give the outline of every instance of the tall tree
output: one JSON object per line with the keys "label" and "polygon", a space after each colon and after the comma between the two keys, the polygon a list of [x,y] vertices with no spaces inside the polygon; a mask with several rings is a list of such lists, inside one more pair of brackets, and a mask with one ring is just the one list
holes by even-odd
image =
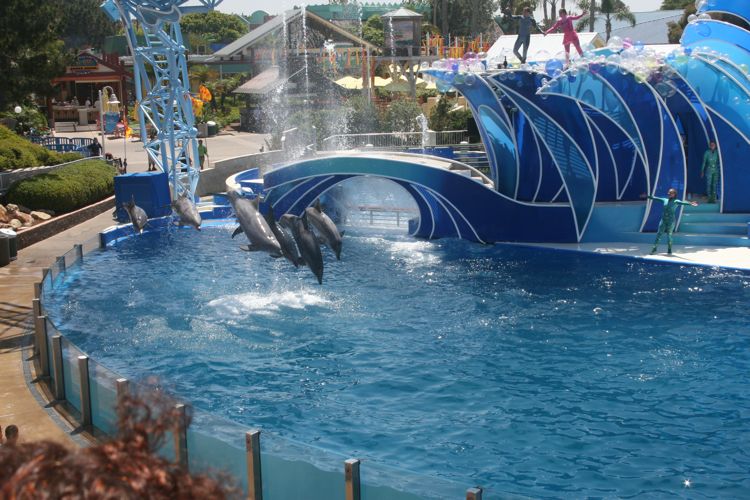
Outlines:
{"label": "tall tree", "polygon": [[688,23],[688,17],[692,14],[696,13],[696,6],[691,2],[685,7],[682,15],[679,21],[675,22],[668,22],[668,37],[669,43],[679,43],[685,27]]}
{"label": "tall tree", "polygon": [[611,35],[612,27],[612,19],[629,22],[631,26],[635,26],[636,19],[626,4],[621,0],[601,0],[598,5],[594,4],[593,0],[579,0],[579,7],[585,10],[590,10],[593,15],[588,18],[582,18],[577,24],[578,29],[582,29],[588,26],[593,31],[595,21],[597,17],[602,17],[605,22],[605,40],[608,41]]}
{"label": "tall tree", "polygon": [[248,27],[238,16],[215,11],[211,11],[206,13],[201,13],[189,14],[182,17],[180,24],[183,33],[189,33],[200,35],[212,43],[230,43],[239,38],[243,35],[248,32]]}
{"label": "tall tree", "polygon": [[694,0],[663,0],[661,5],[660,10],[674,10],[683,9],[689,5],[694,4]]}
{"label": "tall tree", "polygon": [[42,96],[52,95],[51,79],[63,73],[70,58],[64,50],[64,45],[60,38],[61,18],[59,14],[63,5],[61,0],[1,0],[0,5],[0,111],[24,101],[33,93]]}
{"label": "tall tree", "polygon": [[58,15],[61,16],[61,34],[67,48],[78,50],[88,46],[100,48],[106,37],[117,33],[118,23],[112,22],[100,7],[102,0],[77,0],[65,2]]}

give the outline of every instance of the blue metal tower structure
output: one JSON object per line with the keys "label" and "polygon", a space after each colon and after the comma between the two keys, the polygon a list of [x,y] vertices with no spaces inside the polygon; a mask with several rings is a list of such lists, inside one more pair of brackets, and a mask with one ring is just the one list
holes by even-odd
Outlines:
{"label": "blue metal tower structure", "polygon": [[[148,155],[153,158],[160,169],[168,173],[174,196],[187,192],[193,198],[199,177],[199,165],[197,151],[197,136],[188,76],[186,49],[183,42],[179,21],[183,14],[210,11],[223,0],[105,0],[101,7],[113,21],[122,21],[134,61],[134,77],[141,138]],[[149,126],[158,131],[153,139],[146,134]],[[143,30],[143,37],[137,37],[136,26]]]}

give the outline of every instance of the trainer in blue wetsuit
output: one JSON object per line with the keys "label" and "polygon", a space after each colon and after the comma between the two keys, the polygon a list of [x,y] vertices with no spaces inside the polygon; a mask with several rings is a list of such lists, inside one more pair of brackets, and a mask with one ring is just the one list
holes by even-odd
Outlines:
{"label": "trainer in blue wetsuit", "polygon": [[667,234],[668,254],[672,255],[672,236],[675,226],[675,213],[677,205],[685,205],[698,206],[696,202],[689,202],[677,199],[677,190],[673,188],[669,189],[667,198],[648,196],[648,199],[661,201],[663,204],[663,212],[653,248],[651,254],[656,253],[657,247],[661,237],[665,233]]}
{"label": "trainer in blue wetsuit", "polygon": [[714,141],[709,142],[709,148],[705,153],[703,159],[701,171],[701,177],[705,176],[706,182],[706,187],[708,199],[708,203],[716,203],[717,189],[719,174],[719,154]]}
{"label": "trainer in blue wetsuit", "polygon": [[[535,20],[530,15],[530,8],[524,7],[522,16],[510,15],[513,19],[518,21],[518,35],[514,46],[513,51],[516,56],[522,63],[526,62],[527,55],[530,43],[531,28],[533,27],[537,29],[537,31],[542,32]],[[523,45],[523,54],[519,54],[519,48]]]}

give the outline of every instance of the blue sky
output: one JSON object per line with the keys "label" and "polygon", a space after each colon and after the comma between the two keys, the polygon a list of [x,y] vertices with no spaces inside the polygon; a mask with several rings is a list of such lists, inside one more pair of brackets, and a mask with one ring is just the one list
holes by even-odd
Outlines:
{"label": "blue sky", "polygon": [[[263,10],[271,14],[275,14],[279,13],[283,10],[289,9],[296,5],[307,4],[311,5],[315,4],[328,3],[327,0],[317,1],[285,0],[225,0],[218,6],[217,10],[229,13],[251,14],[257,10]],[[625,3],[635,12],[656,10],[661,4],[661,0],[625,0]]]}

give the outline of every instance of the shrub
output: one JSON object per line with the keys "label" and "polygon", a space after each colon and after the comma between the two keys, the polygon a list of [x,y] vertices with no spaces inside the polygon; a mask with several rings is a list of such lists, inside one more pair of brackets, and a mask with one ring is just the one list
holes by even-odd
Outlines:
{"label": "shrub", "polygon": [[22,168],[49,165],[55,165],[71,161],[82,158],[82,155],[75,153],[58,153],[32,143],[28,140],[17,135],[6,127],[0,125],[0,171]]}
{"label": "shrub", "polygon": [[22,205],[31,209],[48,209],[58,213],[65,213],[82,207],[106,198],[114,193],[114,169],[103,160],[88,160],[82,162],[62,167],[58,170],[20,181],[12,186],[7,196],[8,202]]}
{"label": "shrub", "polygon": [[421,108],[414,100],[408,99],[399,99],[391,102],[383,115],[381,126],[383,132],[413,132],[421,130],[416,119],[422,112]]}

